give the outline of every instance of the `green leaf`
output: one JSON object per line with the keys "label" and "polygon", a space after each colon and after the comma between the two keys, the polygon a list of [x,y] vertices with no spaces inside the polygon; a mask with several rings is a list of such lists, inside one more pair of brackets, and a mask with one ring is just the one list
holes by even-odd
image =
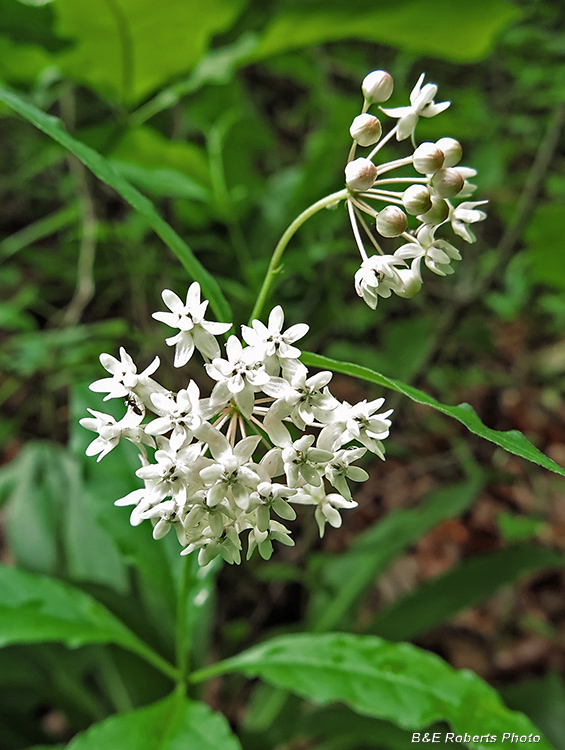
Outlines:
{"label": "green leaf", "polygon": [[536,678],[505,687],[502,691],[506,703],[515,710],[522,711],[532,718],[555,746],[556,750],[565,750],[565,736],[563,730],[563,718],[565,714],[565,685],[561,676],[555,671],[547,674],[540,678]]}
{"label": "green leaf", "polygon": [[68,745],[67,750],[108,750],[115,748],[121,750],[191,750],[241,750],[241,745],[232,733],[226,720],[223,716],[214,712],[204,703],[190,701],[177,695],[173,695],[153,705],[113,717],[93,726],[78,736]]}
{"label": "green leaf", "polygon": [[8,543],[18,565],[30,571],[53,575],[65,570],[65,577],[74,581],[88,582],[111,587],[123,594],[129,590],[125,567],[114,544],[97,523],[85,502],[79,466],[75,458],[59,445],[46,442],[31,442],[24,447],[13,462],[15,472],[8,505],[6,526]]}
{"label": "green leaf", "polygon": [[523,434],[517,430],[499,431],[490,428],[483,424],[474,410],[469,404],[463,403],[456,406],[450,406],[439,402],[419,389],[383,375],[366,367],[336,360],[316,354],[304,352],[300,359],[307,365],[345,374],[391,389],[404,395],[416,402],[430,407],[457,420],[466,426],[469,431],[501,447],[507,451],[561,475],[565,476],[565,469],[546,456],[527,440]]}
{"label": "green leaf", "polygon": [[127,181],[121,173],[100,154],[74,138],[67,132],[59,119],[45,113],[26,101],[13,91],[0,87],[0,100],[71,152],[101,180],[115,189],[136,211],[142,215],[167,246],[173,251],[191,277],[200,283],[205,298],[209,299],[211,305],[219,319],[227,321],[231,320],[231,311],[215,279],[197,260],[188,246],[168,223],[162,219],[151,202]]}
{"label": "green leaf", "polygon": [[[456,734],[468,734],[472,740],[467,745],[488,750],[489,743],[479,739],[495,733],[500,741],[504,732],[514,732],[520,735],[541,734],[524,715],[508,711],[495,691],[470,671],[457,671],[436,656],[406,643],[390,643],[374,636],[329,633],[288,635],[269,640],[236,656],[193,674],[192,679],[197,681],[228,672],[239,672],[248,677],[257,677],[321,705],[340,700],[362,715],[388,720],[405,729],[420,730],[437,721],[447,721]],[[548,750],[552,747],[542,737],[536,746]]]}
{"label": "green leaf", "polygon": [[74,42],[73,48],[59,57],[59,63],[65,74],[107,96],[117,97],[129,104],[136,103],[174,77],[189,71],[206,50],[213,35],[228,28],[241,11],[245,0],[208,0],[205,4],[175,0],[159,3],[149,0],[81,0],[80,4],[72,0],[57,0],[54,6],[58,19],[58,32],[60,36]]}
{"label": "green leaf", "polygon": [[387,44],[418,55],[428,55],[459,62],[472,62],[484,58],[493,46],[497,33],[521,15],[518,9],[506,0],[475,0],[471,3],[455,3],[450,0],[408,0],[392,3],[375,3],[370,5],[355,0],[346,4],[321,4],[310,3],[291,7],[277,15],[268,27],[260,45],[252,57],[257,59],[287,51],[325,42],[346,39],[356,39]]}
{"label": "green leaf", "polygon": [[0,566],[0,646],[48,641],[58,641],[72,648],[91,643],[113,643],[137,654],[171,677],[176,674],[175,669],[153,651],[97,601],[88,595],[60,581],[6,566]]}
{"label": "green leaf", "polygon": [[565,566],[565,557],[551,549],[538,546],[529,545],[511,547],[466,560],[446,573],[428,581],[378,614],[366,631],[393,640],[409,640],[448,620],[459,612],[476,604],[495,593],[502,586],[512,584],[526,575],[550,568]]}
{"label": "green leaf", "polygon": [[[127,178],[133,181],[138,180],[143,189],[151,190],[157,195],[173,195],[190,199],[207,200],[211,181],[208,160],[204,150],[196,144],[184,141],[172,141],[165,138],[155,130],[147,126],[129,128],[111,153],[111,160]],[[151,183],[157,182],[156,186]]]}
{"label": "green leaf", "polygon": [[40,46],[16,44],[6,36],[0,36],[0,78],[11,83],[28,83],[34,81],[39,74],[51,61],[50,56]]}
{"label": "green leaf", "polygon": [[313,630],[320,632],[344,625],[345,620],[348,624],[355,613],[355,605],[363,593],[395,557],[429,530],[444,520],[457,516],[472,504],[482,484],[474,478],[464,483],[441,489],[430,494],[414,508],[393,511],[386,517],[358,536],[349,549],[340,555],[324,556],[317,562],[320,572],[320,580],[314,581],[309,618]]}
{"label": "green leaf", "polygon": [[6,522],[6,528],[9,546],[18,564],[30,570],[43,573],[55,573],[60,561],[57,541],[61,501],[58,487],[52,466],[55,452],[52,446],[47,442],[29,443],[19,454],[14,461],[17,472],[14,477],[8,501],[8,512]]}

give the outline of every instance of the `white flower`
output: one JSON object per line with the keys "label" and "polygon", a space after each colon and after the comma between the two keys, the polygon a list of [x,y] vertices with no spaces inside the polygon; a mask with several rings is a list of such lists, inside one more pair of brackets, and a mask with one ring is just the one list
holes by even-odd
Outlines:
{"label": "white flower", "polygon": [[84,418],[78,421],[82,427],[98,433],[98,437],[90,443],[85,452],[87,456],[98,455],[97,461],[99,461],[117,445],[123,436],[136,444],[154,445],[153,439],[144,432],[143,428],[139,426],[143,418],[145,412],[136,413],[133,409],[129,409],[126,415],[118,422],[110,415],[90,409],[87,409],[94,418]]}
{"label": "white flower", "polygon": [[437,104],[433,101],[438,89],[437,85],[429,83],[422,86],[425,77],[422,73],[410,95],[410,106],[406,106],[394,108],[380,108],[384,113],[393,118],[398,118],[397,131],[396,137],[398,141],[404,140],[409,137],[413,136],[419,117],[432,117],[442,112],[450,106],[450,101],[438,103]]}
{"label": "white flower", "polygon": [[267,327],[259,320],[252,320],[252,327],[242,326],[242,336],[246,343],[255,349],[258,358],[266,361],[270,358],[276,357],[280,359],[296,359],[300,356],[301,350],[291,345],[305,336],[309,329],[309,325],[301,323],[293,325],[283,333],[282,328],[284,321],[284,313],[280,305],[273,308],[270,314]]}
{"label": "white flower", "polygon": [[256,489],[261,479],[256,465],[251,462],[251,458],[261,438],[257,435],[244,438],[236,446],[232,448],[225,436],[207,423],[199,432],[199,437],[207,442],[214,459],[209,465],[199,471],[200,477],[209,489],[207,491],[207,504],[211,507],[216,506],[227,497],[232,498],[236,505],[243,510],[248,510],[251,492]]}
{"label": "white flower", "polygon": [[251,507],[254,508],[256,519],[256,528],[260,531],[265,531],[269,529],[270,513],[271,507],[278,516],[287,520],[293,520],[297,517],[294,510],[288,503],[288,499],[295,495],[297,490],[279,483],[261,482],[257,486],[256,491],[251,494]]}
{"label": "white flower", "polygon": [[195,443],[178,452],[168,448],[161,448],[155,452],[156,464],[148,464],[137,470],[135,475],[145,480],[151,480],[152,486],[150,499],[152,505],[163,500],[166,496],[177,500],[182,507],[187,500],[187,488],[191,486],[197,460],[201,455],[202,447],[200,443]]}
{"label": "white flower", "polygon": [[218,382],[211,395],[211,403],[220,405],[228,402],[232,397],[245,416],[250,417],[252,410],[255,390],[269,382],[270,376],[266,371],[261,356],[262,352],[250,347],[243,348],[241,343],[237,337],[232,335],[228,340],[226,347],[227,359],[217,358],[205,366],[209,376]]}
{"label": "white flower", "polygon": [[423,257],[426,265],[430,270],[438,275],[443,276],[453,274],[453,269],[450,264],[452,260],[460,260],[461,256],[459,252],[455,247],[445,240],[441,239],[435,239],[434,234],[436,227],[429,225],[423,225],[417,233],[417,242],[410,242],[398,249],[395,254],[399,257],[405,259]]}
{"label": "white flower", "polygon": [[355,273],[355,288],[357,293],[372,309],[376,308],[379,296],[386,298],[390,296],[392,292],[402,288],[402,283],[397,266],[407,266],[402,258],[390,255],[374,255],[362,261],[361,268]]}
{"label": "white flower", "polygon": [[477,209],[477,206],[484,205],[488,203],[485,199],[484,201],[464,202],[455,208],[450,209],[450,220],[453,231],[467,242],[472,243],[476,241],[476,236],[468,225],[485,220],[487,215],[484,211]]}
{"label": "white flower", "polygon": [[311,435],[305,435],[282,450],[282,458],[289,487],[295,487],[301,477],[306,483],[319,487],[322,483],[322,474],[324,465],[333,458],[333,453],[329,451],[312,447],[315,437]]}
{"label": "white flower", "polygon": [[384,405],[384,397],[369,402],[365,400],[354,405],[344,402],[332,413],[332,421],[320,433],[317,443],[320,447],[333,451],[350,441],[356,439],[370,451],[384,460],[382,440],[388,437],[391,422],[388,418],[393,410],[389,410],[379,414],[375,413]]}
{"label": "white flower", "polygon": [[166,343],[170,346],[176,345],[174,367],[180,367],[184,365],[190,360],[195,347],[207,358],[212,359],[219,356],[220,350],[215,336],[226,332],[231,328],[231,324],[227,323],[212,322],[204,320],[204,315],[209,303],[206,301],[200,302],[200,285],[195,281],[188,289],[185,304],[172,290],[163,290],[162,297],[164,302],[171,312],[157,312],[152,314],[154,318],[170,327],[179,329],[179,333],[172,337],[166,339]]}
{"label": "white flower", "polygon": [[268,527],[265,531],[261,531],[256,527],[252,526],[249,534],[247,559],[249,560],[257,546],[262,559],[269,560],[273,553],[272,538],[287,546],[293,546],[294,542],[290,537],[290,532],[286,527],[277,521],[271,520]]}
{"label": "white flower", "polygon": [[277,399],[266,414],[263,425],[276,445],[284,445],[289,443],[290,439],[285,437],[288,433],[285,427],[282,433],[280,423],[288,416],[301,430],[317,421],[325,421],[327,413],[336,407],[339,402],[333,397],[326,386],[330,381],[333,374],[329,371],[323,371],[308,378],[308,369],[299,362],[292,375],[290,382],[284,378],[272,378],[270,382],[262,387],[264,392]]}
{"label": "white flower", "polygon": [[213,530],[209,527],[204,530],[200,538],[196,541],[191,543],[179,553],[182,555],[190,554],[194,550],[199,549],[198,562],[201,567],[205,566],[218,556],[220,556],[229,564],[239,564],[241,560],[241,543],[238,531],[233,523],[232,525],[226,525],[220,535],[215,534]]}
{"label": "white flower", "polygon": [[172,395],[152,394],[151,400],[158,413],[162,415],[147,425],[145,429],[148,435],[163,435],[171,430],[173,431],[169,439],[171,448],[177,450],[190,438],[202,423],[202,417],[199,398],[199,389],[195,382],[191,380],[187,388],[179,391],[175,400]]}
{"label": "white flower", "polygon": [[315,516],[319,529],[320,538],[324,536],[326,522],[330,523],[333,528],[339,528],[343,522],[338,509],[357,507],[357,503],[349,500],[336,493],[327,494],[323,485],[319,486],[306,486],[300,489],[299,493],[291,500],[295,503],[310,505],[316,505]]}
{"label": "white flower", "polygon": [[360,467],[350,465],[355,461],[362,457],[366,452],[366,448],[360,448],[342,449],[336,452],[333,459],[325,468],[325,475],[329,481],[345,499],[352,502],[351,491],[347,482],[347,479],[358,482],[366,481],[369,477],[368,473]]}
{"label": "white flower", "polygon": [[137,374],[137,368],[133,360],[123,347],[120,347],[120,360],[106,353],[100,354],[100,361],[102,365],[113,377],[96,380],[89,386],[90,390],[108,394],[104,397],[104,401],[114,398],[121,398],[129,396],[133,392],[137,392],[137,395],[142,395],[140,391],[152,392],[165,390],[149,377],[159,368],[160,361],[158,357],[141,373]]}

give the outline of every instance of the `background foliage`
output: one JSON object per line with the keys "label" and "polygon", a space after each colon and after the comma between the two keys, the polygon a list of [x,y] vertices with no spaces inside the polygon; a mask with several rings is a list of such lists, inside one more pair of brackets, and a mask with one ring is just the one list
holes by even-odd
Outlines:
{"label": "background foliage", "polygon": [[[526,712],[555,748],[563,748],[565,607],[563,479],[501,449],[541,462],[519,435],[496,436],[497,448],[427,407],[434,398],[465,424],[485,429],[459,401],[469,402],[490,431],[518,429],[547,455],[545,468],[565,463],[564,373],[565,265],[561,233],[565,180],[562,130],[565,119],[564,12],[558,0],[399,1],[391,3],[335,0],[208,0],[207,4],[178,0],[0,0],[0,247],[0,354],[2,550],[0,605],[0,739],[6,750],[65,743],[93,723],[118,714],[71,740],[73,750],[109,747],[153,748],[165,724],[163,747],[271,748],[405,748],[412,728],[443,720],[470,732],[462,718],[417,685],[413,722],[400,723],[401,708],[374,711],[380,696],[356,702],[342,677],[327,678],[326,693],[301,680],[342,649],[355,662],[357,643],[367,643],[378,666],[380,637],[413,640],[458,668],[467,667],[497,687],[510,708]],[[478,168],[479,197],[490,199],[489,218],[452,279],[427,279],[422,294],[408,302],[391,298],[372,311],[358,301],[351,284],[358,262],[343,211],[324,211],[301,229],[288,251],[276,294],[290,322],[309,322],[308,350],[354,364],[342,369],[368,381],[336,376],[335,394],[350,400],[383,394],[397,408],[387,463],[370,466],[371,480],[344,528],[317,541],[316,530],[298,520],[297,547],[235,570],[194,572],[186,614],[193,634],[192,661],[196,668],[248,649],[215,671],[236,673],[193,688],[193,704],[169,696],[176,595],[180,587],[178,547],[170,536],[155,544],[145,528],[132,528],[112,500],[135,488],[134,459],[122,446],[97,465],[83,458],[89,437],[75,424],[87,407],[100,407],[85,385],[100,376],[97,354],[125,345],[143,367],[158,353],[171,388],[183,387],[151,316],[164,286],[182,294],[193,274],[202,274],[218,316],[246,321],[276,240],[297,212],[341,186],[350,122],[360,108],[359,82],[374,67],[393,73],[399,105],[423,70],[453,104],[440,118],[419,123],[419,140],[451,135],[462,141],[468,163]],[[462,691],[455,672],[433,656],[403,646],[407,662]],[[276,634],[287,665],[281,672],[258,641]],[[481,680],[469,677],[478,701],[497,708],[499,700]],[[351,634],[335,642],[333,629],[373,635],[369,642]],[[319,703],[342,700],[322,708],[287,693],[288,688]],[[245,682],[237,673],[261,676],[272,685]],[[401,381],[398,395],[390,390],[389,378]],[[378,378],[354,365],[382,372]],[[400,393],[416,394],[417,406]],[[308,631],[293,641],[287,633]]]}

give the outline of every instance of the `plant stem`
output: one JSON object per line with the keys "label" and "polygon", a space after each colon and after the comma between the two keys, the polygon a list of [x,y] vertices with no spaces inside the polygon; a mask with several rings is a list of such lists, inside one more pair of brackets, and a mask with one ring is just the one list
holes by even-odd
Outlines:
{"label": "plant stem", "polygon": [[187,615],[187,600],[191,586],[192,576],[192,559],[191,555],[185,555],[183,560],[180,584],[178,594],[176,624],[176,644],[177,666],[178,673],[177,678],[177,691],[183,695],[186,695],[186,689],[187,677],[189,666]]}
{"label": "plant stem", "polygon": [[285,249],[291,239],[298,229],[311,217],[321,209],[337,203],[347,198],[349,194],[348,188],[344,188],[317,201],[300,214],[289,226],[280,239],[273,252],[263,283],[251,314],[249,323],[250,325],[252,320],[260,317],[263,308],[275,276],[280,270],[279,264]]}

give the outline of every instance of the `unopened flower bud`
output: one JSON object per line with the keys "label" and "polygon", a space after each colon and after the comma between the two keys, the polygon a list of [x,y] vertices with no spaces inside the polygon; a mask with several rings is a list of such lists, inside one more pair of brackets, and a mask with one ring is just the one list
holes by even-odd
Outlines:
{"label": "unopened flower bud", "polygon": [[422,174],[433,174],[442,168],[444,161],[444,153],[436,144],[429,142],[424,142],[415,149],[413,156],[413,164],[415,169]]}
{"label": "unopened flower bud", "polygon": [[449,214],[449,208],[447,202],[442,198],[434,197],[432,199],[432,207],[425,213],[419,216],[417,218],[425,224],[430,224],[437,225],[446,220]]}
{"label": "unopened flower bud", "polygon": [[382,131],[381,123],[378,118],[368,113],[358,115],[354,120],[350,128],[351,137],[361,146],[368,146],[376,143],[380,138]]}
{"label": "unopened flower bud", "polygon": [[414,215],[418,215],[426,213],[432,206],[432,200],[428,189],[425,185],[415,184],[408,187],[404,192],[402,199],[404,207],[409,214]]}
{"label": "unopened flower bud", "polygon": [[368,190],[374,183],[377,177],[377,169],[371,160],[361,157],[348,163],[345,168],[345,178],[347,187],[353,190],[362,192]]}
{"label": "unopened flower bud", "polygon": [[393,78],[387,71],[377,70],[368,74],[364,79],[362,83],[362,91],[365,99],[371,102],[383,102],[388,100],[392,93],[394,85]]}
{"label": "unopened flower bud", "polygon": [[445,137],[440,139],[436,142],[436,146],[444,153],[445,158],[443,166],[444,168],[452,167],[459,163],[462,157],[462,149],[461,145],[457,140],[450,137]]}
{"label": "unopened flower bud", "polygon": [[376,221],[377,231],[384,237],[390,238],[399,236],[405,231],[407,224],[407,218],[405,213],[397,206],[388,206],[378,213]]}
{"label": "unopened flower bud", "polygon": [[464,178],[458,170],[453,168],[446,168],[438,171],[434,175],[431,182],[435,195],[441,198],[450,198],[455,196],[462,190],[464,183]]}

